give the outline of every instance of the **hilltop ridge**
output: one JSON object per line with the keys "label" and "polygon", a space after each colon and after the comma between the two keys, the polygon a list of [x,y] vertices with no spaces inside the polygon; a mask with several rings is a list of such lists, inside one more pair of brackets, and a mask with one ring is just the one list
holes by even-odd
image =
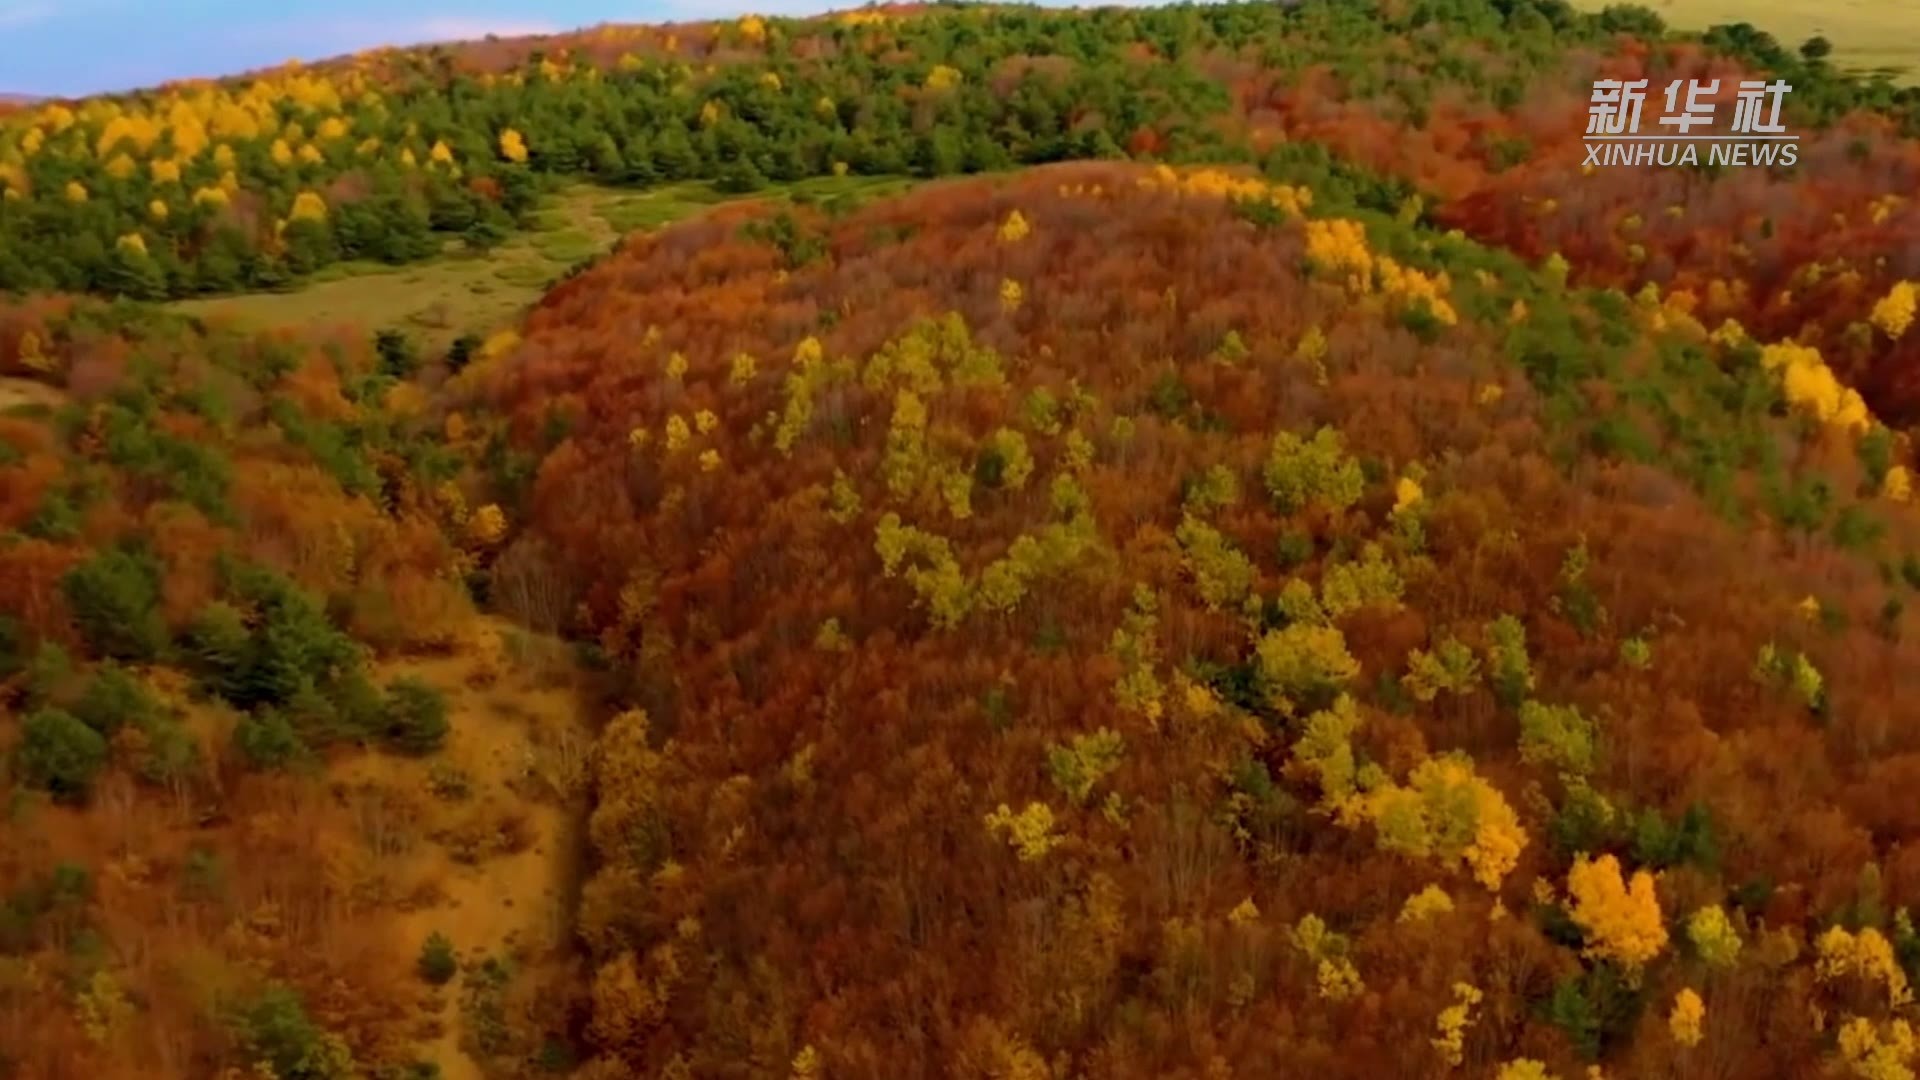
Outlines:
{"label": "hilltop ridge", "polygon": [[[598,965],[589,1030],[610,1075],[724,1071],[749,983],[794,1004],[755,1052],[856,1076],[983,1075],[1064,1054],[1114,1076],[1198,1075],[1216,1057],[1243,1074],[1369,1076],[1430,1059],[1425,1039],[1460,982],[1601,1008],[1608,968],[1579,965],[1578,933],[1525,915],[1591,854],[1632,851],[1670,911],[1721,910],[1759,939],[1852,895],[1871,849],[1893,891],[1914,873],[1876,778],[1916,748],[1879,695],[1910,680],[1912,644],[1877,627],[1889,594],[1870,564],[1803,542],[1767,508],[1728,520],[1675,464],[1689,439],[1760,446],[1797,425],[1711,406],[1715,395],[1761,393],[1765,374],[1707,376],[1685,332],[1556,286],[1485,250],[1313,204],[1312,192],[1234,176],[1091,164],[939,184],[842,216],[708,217],[635,242],[555,290],[527,320],[520,345],[464,377],[467,416],[496,415],[538,465],[500,565],[584,596],[583,630],[627,680],[632,711],[607,731],[581,931]],[[1701,1061],[1611,1012],[1566,1049],[1567,1015],[1510,1012],[1463,1049],[1471,1061],[1600,1054],[1628,1076]],[[1745,967],[1720,979],[1710,1040],[1715,1075],[1749,1075],[1813,1050],[1758,1018],[1811,1005],[1812,985]],[[1860,482],[1829,436],[1805,429],[1784,479],[1849,491]],[[1781,752],[1827,784],[1818,836],[1779,816]],[[1697,971],[1676,928],[1672,960],[1650,967],[1630,998],[1661,1010]],[[1912,510],[1871,497],[1848,506],[1910,543]],[[1630,402],[1656,393],[1694,418],[1662,433]],[[1199,1044],[1164,1042],[1148,1017],[1205,1016]],[[1641,959],[1575,906],[1593,947],[1631,967]],[[1497,953],[1547,986],[1481,984]],[[636,1013],[631,984],[697,1007]],[[1578,385],[1550,365],[1600,340]]]}

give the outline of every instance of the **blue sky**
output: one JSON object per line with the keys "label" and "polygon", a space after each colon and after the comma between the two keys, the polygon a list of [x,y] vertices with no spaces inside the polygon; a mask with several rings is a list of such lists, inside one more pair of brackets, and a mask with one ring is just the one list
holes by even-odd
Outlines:
{"label": "blue sky", "polygon": [[732,16],[750,11],[799,14],[859,5],[860,0],[552,0],[159,0],[0,0],[0,93],[72,95],[134,88],[176,78],[223,75],[295,59],[314,60],[377,45],[556,31],[603,22],[661,22]]}

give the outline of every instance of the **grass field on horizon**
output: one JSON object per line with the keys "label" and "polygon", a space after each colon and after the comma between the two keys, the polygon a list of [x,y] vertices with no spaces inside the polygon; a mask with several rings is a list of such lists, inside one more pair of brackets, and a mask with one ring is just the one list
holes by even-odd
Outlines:
{"label": "grass field on horizon", "polygon": [[[1907,0],[1829,0],[1815,5],[1798,0],[1643,0],[1643,5],[1657,13],[1672,29],[1699,32],[1713,25],[1746,22],[1774,36],[1785,48],[1796,49],[1809,37],[1823,36],[1833,45],[1832,64],[1844,70],[1866,73],[1883,69],[1894,72],[1899,83],[1920,83],[1920,5]],[[1590,11],[1602,10],[1618,0],[1574,0],[1575,6]]]}
{"label": "grass field on horizon", "polygon": [[880,196],[906,187],[908,180],[892,177],[824,177],[735,196],[719,192],[705,182],[677,183],[641,190],[578,184],[554,194],[534,216],[534,228],[517,233],[488,253],[453,251],[425,263],[397,266],[366,262],[340,263],[323,269],[311,280],[287,291],[242,293],[177,301],[168,306],[185,314],[227,319],[256,328],[354,326],[367,331],[395,327],[407,330],[432,349],[443,348],[462,333],[481,333],[512,321],[573,265],[608,251],[626,234],[660,228],[722,203],[738,200]]}

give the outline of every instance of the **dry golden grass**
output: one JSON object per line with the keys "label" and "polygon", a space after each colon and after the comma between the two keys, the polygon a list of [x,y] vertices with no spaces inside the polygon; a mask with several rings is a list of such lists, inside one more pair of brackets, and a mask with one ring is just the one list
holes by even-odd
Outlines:
{"label": "dry golden grass", "polygon": [[[1843,69],[1866,72],[1881,69],[1897,72],[1900,82],[1920,81],[1920,5],[1898,0],[1827,0],[1821,3],[1808,3],[1803,0],[1646,0],[1645,5],[1660,15],[1672,28],[1697,32],[1717,24],[1746,22],[1773,35],[1787,49],[1797,49],[1802,42],[1817,35],[1827,38],[1834,47],[1832,62]],[[1608,6],[1614,0],[1575,0],[1576,6],[1596,11]]]}

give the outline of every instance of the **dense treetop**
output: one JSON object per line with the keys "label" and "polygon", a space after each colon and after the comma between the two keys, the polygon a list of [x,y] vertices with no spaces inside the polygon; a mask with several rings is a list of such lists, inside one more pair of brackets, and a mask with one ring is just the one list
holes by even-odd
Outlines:
{"label": "dense treetop", "polygon": [[1912,747],[1895,705],[1913,670],[1898,550],[1914,536],[1907,475],[1859,406],[1794,399],[1800,353],[1708,332],[1661,305],[1569,290],[1504,256],[1295,187],[1222,174],[1063,164],[1007,181],[948,183],[841,217],[804,211],[757,223],[721,215],[642,240],[550,294],[512,351],[469,369],[451,394],[541,458],[498,564],[584,601],[567,619],[624,679],[632,708],[605,731],[580,932],[599,965],[588,1000],[589,1075],[747,1075],[784,1066],[838,1076],[1433,1075],[1546,1062],[1556,1074],[1739,1076],[1874,1055],[1906,1061],[1903,991],[1920,947],[1898,908],[1910,890],[1905,818],[1888,783]]}
{"label": "dense treetop", "polygon": [[[1582,16],[1551,0],[1313,1],[1084,12],[906,6],[381,53],[0,115],[0,290],[0,383],[0,1075],[426,1080],[440,1024],[489,1076],[907,1078],[1847,1075],[1913,1077],[1920,820],[1905,797],[1920,739],[1901,711],[1920,669],[1905,607],[1920,582],[1910,445],[1920,158],[1913,92],[1845,79],[1744,26],[1678,39],[1642,8]],[[406,844],[507,845],[512,821],[475,814],[452,841],[424,825],[465,783],[441,754],[462,716],[429,683],[375,672],[432,657],[497,677],[502,646],[477,611],[568,640],[604,714],[596,745],[554,751],[582,798],[580,880],[554,884],[561,956],[456,957],[447,937],[391,943],[431,889],[389,873]],[[490,248],[561,182],[707,179],[729,192],[839,171],[931,179],[897,199],[724,205],[575,267],[520,323],[429,357],[399,330],[249,335],[140,301],[286,284],[343,258],[403,263]],[[1593,77],[1733,77],[1762,69],[1794,80],[1803,162],[1796,170],[1583,172],[1578,145]]]}
{"label": "dense treetop", "polygon": [[[524,215],[544,179],[584,176],[626,185],[699,176],[732,190],[840,171],[942,175],[1092,156],[1261,161],[1326,145],[1426,194],[1418,209],[1538,260],[1558,254],[1584,280],[1677,293],[1712,325],[1731,318],[1768,337],[1802,336],[1889,414],[1910,413],[1913,338],[1907,338],[1920,216],[1910,197],[1919,168],[1920,91],[1846,77],[1744,25],[1718,28],[1702,41],[1670,35],[1644,8],[1581,15],[1556,0],[1453,0],[1374,5],[1315,0],[1299,4],[1230,4],[1073,12],[1007,7],[872,9],[810,20],[760,18],[660,28],[606,27],[563,36],[424,50],[386,50],[311,68],[289,67],[237,80],[177,84],[135,95],[46,104],[0,121],[0,288],[87,289],[150,297],[281,286],[342,257],[407,262],[455,245],[484,250]],[[1742,70],[1770,70],[1794,82],[1792,122],[1816,129],[1797,170],[1613,170],[1589,177],[1580,166],[1586,90],[1594,77],[1721,75],[1725,98]]]}

